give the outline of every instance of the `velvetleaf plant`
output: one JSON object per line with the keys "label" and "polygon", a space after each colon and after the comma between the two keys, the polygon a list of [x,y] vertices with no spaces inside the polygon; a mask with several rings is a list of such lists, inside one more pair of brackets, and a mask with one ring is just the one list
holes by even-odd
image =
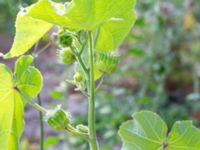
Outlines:
{"label": "velvetleaf plant", "polygon": [[[17,16],[16,23],[16,35],[11,50],[2,57],[5,59],[21,56],[17,61],[14,73],[2,63],[0,69],[0,122],[4,122],[0,126],[0,145],[3,150],[19,150],[19,142],[23,129],[24,124],[23,122],[24,108],[27,102],[40,111],[44,113],[47,118],[47,122],[54,130],[66,130],[73,134],[82,136],[88,140],[91,150],[99,150],[96,138],[95,119],[95,92],[96,86],[95,81],[101,78],[104,73],[108,74],[113,72],[116,68],[119,59],[115,52],[132,27],[136,19],[136,15],[133,9],[137,1],[133,0],[74,0],[64,3],[56,3],[50,0],[40,0],[32,5],[21,9]],[[88,126],[82,125],[72,126],[70,117],[64,110],[58,107],[53,110],[47,110],[32,101],[41,91],[42,85],[42,78],[41,74],[34,66],[34,57],[23,55],[28,51],[54,26],[59,28],[57,35],[58,54],[60,59],[65,63],[70,64],[75,63],[75,74],[73,80],[66,81],[77,86],[76,90],[78,90],[88,97]]]}
{"label": "velvetleaf plant", "polygon": [[[65,130],[73,134],[82,136],[89,142],[91,150],[98,150],[99,148],[96,138],[95,123],[95,90],[99,85],[95,86],[95,81],[101,78],[103,74],[108,74],[113,73],[116,68],[119,59],[115,52],[135,22],[136,16],[133,10],[135,4],[135,0],[73,0],[69,3],[62,4],[47,0],[39,0],[38,2],[26,8],[24,8],[18,13],[16,23],[16,36],[12,47],[9,53],[2,55],[4,59],[15,57],[25,54],[35,44],[54,26],[58,26],[59,30],[57,34],[58,55],[63,63],[71,64],[75,63],[75,73],[72,80],[66,81],[77,86],[76,90],[78,90],[88,97],[88,126],[80,124],[75,127],[71,126],[71,117],[59,105],[53,110],[47,110],[32,101],[41,91],[42,87],[42,77],[40,71],[34,67],[34,57],[25,55],[20,57],[16,62],[14,74],[8,67],[0,63],[0,122],[4,122],[0,126],[0,148],[4,150],[19,150],[19,141],[24,128],[23,118],[25,105],[28,103],[46,115],[49,126],[58,131]],[[119,133],[124,143],[122,149],[128,150],[200,150],[200,134],[198,129],[193,126],[190,121],[176,122],[169,135],[166,126],[162,119],[152,112],[140,112],[133,116],[134,120],[129,121],[123,124],[120,128]]]}

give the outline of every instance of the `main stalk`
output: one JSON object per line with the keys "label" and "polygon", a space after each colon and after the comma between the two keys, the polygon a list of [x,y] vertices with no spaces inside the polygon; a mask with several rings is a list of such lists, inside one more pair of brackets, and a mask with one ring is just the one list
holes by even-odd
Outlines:
{"label": "main stalk", "polygon": [[98,147],[96,137],[95,119],[95,91],[94,74],[94,47],[93,42],[94,44],[92,32],[89,31],[88,33],[88,37],[89,53],[89,60],[90,68],[89,85],[89,101],[88,118],[89,133],[90,149],[93,150],[98,150]]}

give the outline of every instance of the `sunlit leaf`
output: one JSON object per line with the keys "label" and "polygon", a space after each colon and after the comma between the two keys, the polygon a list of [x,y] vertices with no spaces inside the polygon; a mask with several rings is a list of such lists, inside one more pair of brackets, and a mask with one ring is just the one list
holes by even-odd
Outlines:
{"label": "sunlit leaf", "polygon": [[24,112],[24,108],[25,102],[34,98],[40,92],[42,84],[42,79],[41,75],[37,69],[30,65],[30,64],[33,60],[34,59],[30,56],[23,56],[16,62],[16,66],[14,76],[13,73],[5,65],[1,64],[0,65],[0,149],[5,150],[19,150],[19,141],[23,130],[24,124],[23,118]]}
{"label": "sunlit leaf", "polygon": [[133,9],[135,5],[135,0],[118,0],[114,5],[115,5],[114,10],[113,8],[111,12],[110,10],[110,14],[112,14],[109,19],[100,26],[100,30],[99,37],[97,43],[97,50],[102,51],[108,51],[115,50],[122,42],[131,29],[136,20],[136,15],[133,11]]}
{"label": "sunlit leaf", "polygon": [[16,33],[15,37],[14,42],[10,51],[3,57],[7,59],[8,58],[19,56],[23,54],[29,50],[45,33],[51,29],[53,25],[49,23],[36,19],[34,19],[30,17],[25,14],[24,10],[22,10],[18,13],[16,21]]}
{"label": "sunlit leaf", "polygon": [[121,126],[119,131],[119,135],[121,136],[123,143],[123,145],[122,150],[164,150],[162,149],[171,150],[199,150],[200,148],[200,130],[196,128],[193,126],[191,121],[180,121],[176,122],[172,129],[170,133],[168,135],[168,130],[166,125],[164,121],[156,114],[152,112],[148,111],[143,111],[137,113],[133,115],[133,120],[128,121]]}
{"label": "sunlit leaf", "polygon": [[145,112],[136,113],[133,117],[134,120],[129,121],[123,124],[120,128],[119,133],[122,138],[123,142],[123,150],[157,150],[162,147],[163,142],[166,138],[167,127],[163,120],[157,115],[155,113],[144,111]]}
{"label": "sunlit leaf", "polygon": [[196,128],[192,125],[192,121],[179,121],[175,123],[169,135],[169,143],[168,141],[169,148],[166,149],[168,150],[199,150],[200,148],[200,130]]}
{"label": "sunlit leaf", "polygon": [[5,65],[1,64],[0,65],[0,123],[0,145],[2,150],[17,150],[19,149],[19,145],[18,141],[21,135],[23,128],[23,104],[22,99],[17,91],[13,88],[13,84],[12,73]]}
{"label": "sunlit leaf", "polygon": [[23,56],[17,60],[16,63],[15,73],[16,81],[17,86],[19,90],[26,94],[29,98],[33,98],[41,91],[42,85],[42,76],[38,69],[31,65],[32,62],[33,64],[33,57],[31,56]]}
{"label": "sunlit leaf", "polygon": [[65,7],[60,4],[57,4],[51,1],[45,0],[40,0],[39,2],[31,6],[28,11],[28,15],[33,17],[39,19],[77,31],[83,30],[94,31],[98,28],[100,28],[99,37],[97,43],[97,49],[101,51],[108,51],[116,49],[120,44],[132,27],[136,19],[136,16],[133,10],[135,4],[135,0],[109,0],[111,1],[103,0],[74,0]]}

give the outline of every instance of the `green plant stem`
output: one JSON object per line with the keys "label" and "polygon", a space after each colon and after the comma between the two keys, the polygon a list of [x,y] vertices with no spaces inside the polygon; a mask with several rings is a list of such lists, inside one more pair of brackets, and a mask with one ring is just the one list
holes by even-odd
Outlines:
{"label": "green plant stem", "polygon": [[84,137],[87,141],[88,139],[88,135],[89,134],[85,133],[79,131],[71,125],[70,124],[66,126],[68,127],[64,128],[69,132],[75,135],[78,135]]}
{"label": "green plant stem", "polygon": [[48,112],[47,110],[36,103],[32,102],[29,102],[30,106],[31,105],[39,111],[45,114],[49,113]]}
{"label": "green plant stem", "polygon": [[85,65],[83,61],[82,60],[81,56],[79,54],[76,56],[79,63],[84,70],[85,73],[88,74],[88,70]]}
{"label": "green plant stem", "polygon": [[[40,110],[39,112],[39,116],[40,128],[40,150],[44,150],[44,127],[43,118],[43,114]],[[40,93],[37,97],[38,101],[38,103],[41,107],[42,105],[42,103]]]}
{"label": "green plant stem", "polygon": [[76,59],[81,66],[84,71],[86,74],[87,76],[89,73],[89,71],[83,61],[81,57],[81,54],[83,50],[82,49],[80,53],[77,52],[77,49],[76,51],[73,49],[76,49],[75,47],[71,47],[72,52],[73,52],[76,57]]}
{"label": "green plant stem", "polygon": [[[35,104],[36,108],[40,111],[38,111],[39,113],[39,117],[40,133],[40,150],[44,150],[44,128],[43,117],[43,113],[47,113],[47,109],[46,111],[42,106],[42,102],[40,94],[39,93],[37,97],[38,105]],[[45,47],[40,50],[36,57],[41,53],[39,52],[42,52],[47,49],[50,44],[48,43]],[[38,41],[34,48],[34,51],[35,53],[38,47],[39,43]],[[37,66],[37,63],[35,59],[34,62],[35,66]]]}
{"label": "green plant stem", "polygon": [[89,96],[90,94],[89,101],[88,118],[89,133],[90,149],[93,150],[98,150],[98,147],[96,137],[95,120],[95,93],[94,76],[94,54],[93,39],[92,32],[89,31],[88,33],[89,55],[90,72],[89,81]]}

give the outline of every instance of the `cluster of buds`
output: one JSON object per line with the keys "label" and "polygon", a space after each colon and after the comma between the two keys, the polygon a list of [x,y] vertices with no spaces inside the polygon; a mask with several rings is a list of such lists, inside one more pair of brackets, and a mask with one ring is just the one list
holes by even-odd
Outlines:
{"label": "cluster of buds", "polygon": [[65,29],[60,29],[57,34],[57,42],[56,42],[59,48],[57,51],[59,57],[62,62],[66,64],[70,64],[74,63],[76,59],[75,60],[75,56],[74,53],[72,49],[74,41],[74,37],[72,33],[69,32]]}

